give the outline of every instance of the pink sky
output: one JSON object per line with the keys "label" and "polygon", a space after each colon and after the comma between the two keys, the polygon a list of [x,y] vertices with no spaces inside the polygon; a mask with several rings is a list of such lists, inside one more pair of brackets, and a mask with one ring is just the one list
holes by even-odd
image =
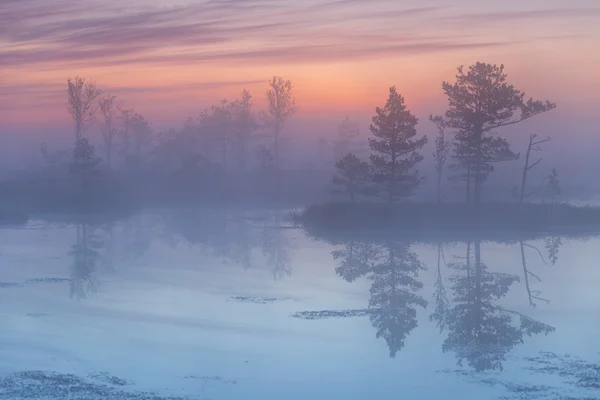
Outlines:
{"label": "pink sky", "polygon": [[476,62],[504,63],[511,82],[531,96],[556,101],[559,107],[550,117],[590,135],[597,125],[600,106],[600,5],[597,0],[507,0],[500,2],[473,0],[400,1],[396,0],[227,0],[179,1],[125,0],[2,0],[0,7],[0,117],[2,133],[23,132],[36,136],[72,129],[66,107],[66,78],[78,75],[94,80],[100,88],[115,93],[128,105],[144,115],[157,127],[175,126],[224,97],[232,99],[245,88],[253,93],[257,109],[264,106],[266,83],[275,74],[293,81],[299,110],[295,123],[319,132],[334,131],[336,122],[348,115],[366,125],[376,106],[384,104],[389,86],[396,85],[410,107],[421,119],[443,110],[445,102],[441,88],[441,80],[452,80],[458,65]]}

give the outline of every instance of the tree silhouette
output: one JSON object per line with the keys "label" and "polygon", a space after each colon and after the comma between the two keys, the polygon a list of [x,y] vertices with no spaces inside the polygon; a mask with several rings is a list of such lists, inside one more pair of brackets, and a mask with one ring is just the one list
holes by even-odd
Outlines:
{"label": "tree silhouette", "polygon": [[236,99],[231,105],[231,113],[233,134],[232,143],[238,163],[240,171],[245,171],[246,165],[246,155],[251,139],[255,137],[255,133],[259,127],[255,114],[252,111],[252,96],[248,91],[243,90],[241,99]]}
{"label": "tree silhouette", "polygon": [[425,268],[416,254],[410,251],[408,242],[389,241],[384,244],[379,244],[355,241],[349,241],[342,250],[337,250],[332,253],[333,257],[338,261],[337,274],[344,279],[349,282],[365,276],[371,281],[369,307],[364,309],[307,311],[295,313],[293,317],[305,319],[340,318],[369,316],[373,327],[377,329],[376,338],[384,338],[388,347],[390,357],[394,358],[403,347],[406,338],[418,325],[416,317],[416,306],[427,307],[427,302],[416,293],[422,288],[422,283],[417,280],[419,272]]}
{"label": "tree silhouette", "polygon": [[101,92],[92,81],[77,76],[73,79],[69,78],[67,80],[68,110],[75,123],[75,141],[79,140],[87,129],[92,126],[97,106],[96,100],[100,96]]}
{"label": "tree silhouette", "polygon": [[268,107],[267,112],[264,116],[265,121],[272,130],[273,148],[273,154],[275,167],[279,170],[279,138],[287,121],[296,113],[297,109],[294,96],[292,92],[293,88],[291,81],[278,76],[273,76],[272,80],[268,82],[269,88],[267,92]]}
{"label": "tree silhouette", "polygon": [[433,153],[435,164],[434,166],[437,174],[437,201],[440,205],[442,201],[441,192],[441,186],[443,173],[448,157],[451,145],[445,136],[445,128],[443,119],[440,117],[436,117],[430,116],[430,120],[435,123],[438,129],[438,135],[435,140],[435,152]]}
{"label": "tree silhouette", "polygon": [[116,102],[116,95],[104,94],[99,101],[99,107],[103,120],[101,124],[101,131],[104,147],[106,159],[106,163],[109,169],[111,168],[112,164],[111,162],[112,158],[113,142],[119,131],[117,124],[118,110]]}
{"label": "tree silhouette", "polygon": [[73,258],[73,263],[70,280],[70,297],[80,300],[87,298],[90,293],[95,293],[99,285],[94,273],[96,272],[98,259],[100,258],[99,250],[103,247],[103,242],[92,227],[86,223],[81,223],[77,225],[77,240],[76,244],[72,246],[70,254]]}
{"label": "tree silhouette", "polygon": [[353,151],[350,146],[352,140],[359,136],[360,131],[357,125],[347,116],[346,116],[344,120],[338,125],[337,130],[337,136],[333,143],[334,160],[339,160],[347,154]]}
{"label": "tree silhouette", "polygon": [[444,116],[444,122],[447,127],[455,130],[454,147],[454,168],[462,171],[458,178],[467,180],[467,200],[470,201],[470,182],[474,181],[473,201],[479,204],[481,196],[481,186],[493,169],[493,163],[518,159],[518,154],[513,153],[507,141],[494,135],[494,130],[501,127],[518,123],[555,108],[555,104],[548,101],[535,101],[531,99],[524,101],[524,93],[507,83],[503,65],[499,66],[477,62],[465,72],[462,66],[458,67],[458,72],[455,83],[442,82],[442,88],[448,99],[448,108]]}
{"label": "tree silhouette", "polygon": [[559,179],[558,178],[558,174],[555,168],[553,168],[550,174],[549,174],[545,188],[546,190],[546,194],[552,202],[555,202],[557,198],[562,192],[560,185]]}
{"label": "tree silhouette", "polygon": [[90,144],[87,138],[83,136],[76,140],[76,145],[73,154],[73,159],[70,166],[70,170],[78,179],[80,186],[80,193],[83,197],[81,199],[84,203],[92,197],[91,189],[94,182],[101,173],[98,167],[101,161],[96,155],[94,146]]}
{"label": "tree silhouette", "polygon": [[373,169],[373,180],[377,184],[389,203],[396,202],[401,199],[411,195],[423,180],[414,168],[423,158],[418,152],[427,142],[426,136],[416,140],[412,139],[417,135],[416,126],[418,120],[405,106],[404,99],[397,91],[395,87],[390,87],[389,96],[384,108],[377,107],[370,129],[375,138],[369,138],[369,145],[373,153],[370,158]]}
{"label": "tree silhouette", "polygon": [[536,140],[537,136],[536,134],[530,134],[530,136],[526,153],[525,162],[522,175],[522,179],[519,197],[519,203],[522,204],[525,198],[531,195],[536,192],[525,193],[525,190],[528,172],[536,166],[543,160],[540,158],[531,164],[530,161],[531,151],[541,151],[541,147],[539,145],[550,140],[549,136],[547,139]]}
{"label": "tree silhouette", "polygon": [[[489,370],[502,370],[507,355],[514,347],[523,342],[523,335],[546,334],[553,332],[555,328],[532,319],[520,313],[499,306],[493,303],[507,294],[512,284],[520,280],[517,276],[501,273],[489,272],[487,267],[481,260],[480,242],[474,242],[474,258],[471,252],[471,243],[467,244],[467,255],[465,263],[452,263],[450,267],[459,272],[451,277],[453,300],[445,321],[448,333],[442,347],[443,352],[452,351],[456,354],[459,366],[465,361],[477,372]],[[514,317],[518,318],[519,322],[515,324]]]}
{"label": "tree silhouette", "polygon": [[337,175],[332,178],[332,183],[343,188],[343,189],[337,191],[342,191],[348,193],[351,202],[354,203],[356,194],[368,194],[370,186],[369,185],[369,166],[367,162],[361,160],[352,153],[349,153],[337,162],[336,162],[335,166],[337,170]]}

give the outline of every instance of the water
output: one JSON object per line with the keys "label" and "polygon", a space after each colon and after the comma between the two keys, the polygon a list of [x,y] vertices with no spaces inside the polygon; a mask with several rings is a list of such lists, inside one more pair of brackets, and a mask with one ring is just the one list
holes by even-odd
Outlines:
{"label": "water", "polygon": [[507,243],[479,242],[476,237],[471,243],[407,243],[374,234],[371,241],[350,241],[332,236],[330,242],[314,240],[285,222],[285,212],[208,210],[204,211],[155,211],[112,222],[81,220],[69,224],[59,218],[30,220],[26,226],[1,228],[0,319],[0,398],[97,399],[185,398],[196,399],[479,399],[600,399],[600,303],[599,239],[548,238],[522,243],[506,238]]}

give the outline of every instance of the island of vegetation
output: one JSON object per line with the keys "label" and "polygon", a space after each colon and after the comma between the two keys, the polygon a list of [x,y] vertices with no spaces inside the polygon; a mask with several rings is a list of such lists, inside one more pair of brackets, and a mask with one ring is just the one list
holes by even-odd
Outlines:
{"label": "island of vegetation", "polygon": [[[425,159],[420,151],[429,139],[424,135],[419,137],[416,128],[418,120],[408,109],[403,98],[394,87],[390,87],[388,100],[383,107],[377,107],[369,129],[373,136],[367,140],[371,152],[368,162],[349,152],[335,164],[337,172],[332,181],[340,193],[346,194],[348,200],[310,205],[302,211],[292,214],[294,221],[312,232],[368,232],[372,234],[373,230],[391,230],[413,236],[423,233],[429,235],[450,232],[455,236],[460,231],[484,233],[517,232],[531,236],[551,234],[582,235],[600,232],[600,207],[582,207],[556,201],[561,191],[557,170],[552,168],[544,180],[531,189],[527,181],[528,173],[542,161],[533,157],[550,138],[539,138],[537,134],[530,134],[519,184],[512,188],[512,202],[484,202],[482,194],[485,182],[494,171],[494,164],[522,160],[521,154],[513,150],[506,139],[497,134],[497,130],[508,125],[514,125],[553,110],[556,106],[554,102],[526,99],[524,93],[507,82],[503,65],[492,65],[478,62],[466,70],[459,66],[455,83],[443,82],[442,89],[448,100],[448,108],[442,116],[430,116],[430,120],[438,129],[433,156],[436,174],[437,198],[429,203],[411,201],[411,197],[424,181],[417,167]],[[442,182],[448,169],[448,180],[464,185],[465,202],[443,203]],[[537,202],[527,202],[527,197],[537,195]]]}

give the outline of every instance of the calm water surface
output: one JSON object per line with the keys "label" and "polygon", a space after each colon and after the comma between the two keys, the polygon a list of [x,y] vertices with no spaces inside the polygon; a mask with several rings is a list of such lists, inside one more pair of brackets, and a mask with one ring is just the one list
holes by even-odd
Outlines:
{"label": "calm water surface", "polygon": [[83,220],[72,223],[43,219],[32,220],[23,227],[2,227],[0,254],[0,399],[42,398],[55,399],[398,399],[600,399],[600,240],[591,238],[586,241],[552,237],[528,242],[496,242],[410,243],[374,234],[372,240],[345,240],[317,241],[285,222],[285,212],[212,211],[154,211],[107,224]]}

